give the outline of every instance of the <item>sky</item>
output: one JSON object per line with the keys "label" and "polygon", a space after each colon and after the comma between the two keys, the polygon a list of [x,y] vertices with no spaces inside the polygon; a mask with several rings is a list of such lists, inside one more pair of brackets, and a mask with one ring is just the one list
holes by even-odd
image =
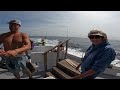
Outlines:
{"label": "sky", "polygon": [[86,38],[90,30],[95,29],[101,30],[107,34],[109,40],[110,39],[120,40],[120,11],[0,11],[0,33],[4,33],[9,31],[8,25],[7,22],[11,21],[9,20],[17,19],[21,20],[22,25],[20,29],[21,32],[24,32],[31,36],[60,36],[77,37],[84,37]]}

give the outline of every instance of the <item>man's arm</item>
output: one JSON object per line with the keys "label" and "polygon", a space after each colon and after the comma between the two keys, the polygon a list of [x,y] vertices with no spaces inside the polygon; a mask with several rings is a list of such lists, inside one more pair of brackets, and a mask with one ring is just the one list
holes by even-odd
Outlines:
{"label": "man's arm", "polygon": [[86,72],[76,76],[75,76],[70,79],[79,79],[92,75],[96,73],[97,72],[93,70],[91,69],[87,71]]}
{"label": "man's arm", "polygon": [[7,33],[2,33],[4,34],[0,34],[0,44],[2,44],[4,40]]}
{"label": "man's arm", "polygon": [[24,45],[23,47],[15,49],[16,52],[18,53],[25,52],[31,49],[31,45],[29,36],[25,33],[21,35],[23,36],[22,37]]}
{"label": "man's arm", "polygon": [[[0,34],[0,46],[2,44],[5,36],[4,32],[3,34]],[[2,56],[6,53],[5,52],[1,47],[0,49],[0,56]]]}
{"label": "man's arm", "polygon": [[111,62],[111,61],[115,59],[115,55],[116,55],[114,50],[110,48],[106,48],[101,54],[99,54],[94,63],[90,70],[89,70],[84,73],[74,77],[71,79],[78,79],[86,77],[91,75],[95,73],[100,71],[104,71]]}

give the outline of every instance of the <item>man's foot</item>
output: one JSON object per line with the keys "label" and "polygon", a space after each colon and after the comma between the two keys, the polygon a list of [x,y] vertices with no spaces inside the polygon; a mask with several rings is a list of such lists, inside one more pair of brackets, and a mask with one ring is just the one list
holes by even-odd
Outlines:
{"label": "man's foot", "polygon": [[30,77],[28,78],[30,79],[34,79],[36,78]]}

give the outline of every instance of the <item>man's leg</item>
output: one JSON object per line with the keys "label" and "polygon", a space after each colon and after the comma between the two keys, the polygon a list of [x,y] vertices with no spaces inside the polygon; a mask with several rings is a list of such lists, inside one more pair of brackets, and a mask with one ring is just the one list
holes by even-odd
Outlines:
{"label": "man's leg", "polygon": [[28,67],[24,67],[25,71],[29,78],[32,78],[32,73],[26,68]]}
{"label": "man's leg", "polygon": [[21,74],[18,73],[14,74],[14,75],[16,79],[20,79],[20,75]]}
{"label": "man's leg", "polygon": [[29,78],[32,78],[32,74],[26,66],[24,66],[21,62],[22,66],[21,64],[22,70],[22,72],[27,74]]}
{"label": "man's leg", "polygon": [[23,71],[27,74],[29,78],[32,78],[32,74],[27,67],[26,64],[28,60],[29,59],[25,56],[21,58],[23,59],[19,61],[21,62],[19,64]]}

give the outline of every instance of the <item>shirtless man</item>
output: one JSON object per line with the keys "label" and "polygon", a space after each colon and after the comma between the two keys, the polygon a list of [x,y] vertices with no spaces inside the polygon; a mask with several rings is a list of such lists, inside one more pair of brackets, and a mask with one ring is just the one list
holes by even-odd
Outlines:
{"label": "shirtless man", "polygon": [[21,22],[18,20],[10,20],[12,21],[8,22],[10,31],[6,33],[1,34],[0,37],[0,44],[2,44],[3,42],[4,50],[0,49],[0,56],[4,58],[6,61],[6,65],[8,69],[11,73],[13,73],[16,78],[16,79],[20,79],[20,75],[19,73],[22,67],[22,70],[26,72],[26,73],[29,77],[30,79],[32,76],[30,72],[26,67],[26,61],[28,60],[25,54],[25,52],[31,48],[29,36],[25,33],[21,33],[19,30],[21,26]]}

